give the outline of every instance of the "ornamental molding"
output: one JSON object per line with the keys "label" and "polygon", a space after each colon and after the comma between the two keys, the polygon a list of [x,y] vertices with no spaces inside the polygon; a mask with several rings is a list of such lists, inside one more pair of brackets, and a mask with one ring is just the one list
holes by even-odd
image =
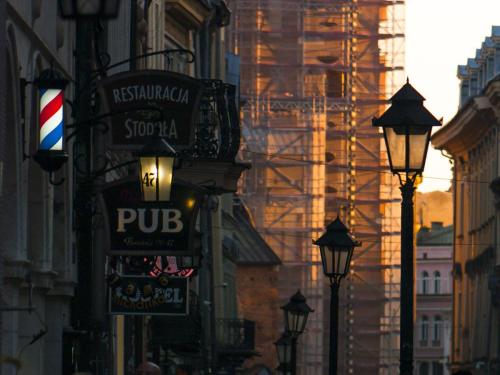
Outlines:
{"label": "ornamental molding", "polygon": [[465,106],[461,108],[453,118],[441,129],[434,134],[431,138],[432,145],[438,149],[443,149],[455,156],[464,153],[474,147],[492,127],[497,125],[500,121],[500,105],[495,106],[490,100],[491,96],[482,95],[471,98]]}

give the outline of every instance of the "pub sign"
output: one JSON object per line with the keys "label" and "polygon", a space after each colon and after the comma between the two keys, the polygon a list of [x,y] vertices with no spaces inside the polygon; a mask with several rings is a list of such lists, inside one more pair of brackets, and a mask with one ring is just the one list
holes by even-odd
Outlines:
{"label": "pub sign", "polygon": [[125,72],[114,75],[100,82],[104,107],[103,112],[113,114],[105,117],[110,129],[109,148],[120,150],[138,150],[149,141],[152,136],[158,135],[164,138],[177,150],[190,146],[193,142],[196,117],[202,90],[202,85],[201,81],[185,75],[172,72],[156,70],[139,70],[141,71]]}
{"label": "pub sign", "polygon": [[202,197],[201,193],[190,185],[174,182],[170,201],[160,202],[143,202],[141,195],[140,184],[137,178],[128,178],[107,185],[100,193],[101,203],[105,209],[105,223],[108,235],[106,247],[108,255],[145,255],[168,256],[193,256],[195,248],[195,224]]}
{"label": "pub sign", "polygon": [[109,299],[109,310],[110,314],[130,315],[187,315],[189,303],[189,290],[188,285],[189,279],[184,277],[169,277],[167,285],[162,285],[154,278],[147,276],[122,276],[120,285],[110,288]]}

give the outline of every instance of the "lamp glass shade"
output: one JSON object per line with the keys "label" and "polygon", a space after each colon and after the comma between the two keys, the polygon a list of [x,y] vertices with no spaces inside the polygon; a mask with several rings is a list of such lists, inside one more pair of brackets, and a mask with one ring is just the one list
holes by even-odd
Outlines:
{"label": "lamp glass shade", "polygon": [[326,246],[320,246],[320,249],[323,266],[324,274],[328,277],[345,277],[349,271],[349,267],[353,252],[354,247]]}
{"label": "lamp glass shade", "polygon": [[421,173],[424,169],[427,150],[429,142],[431,130],[431,126],[398,126],[390,127],[388,126],[383,128],[384,134],[389,160],[391,171],[396,172],[414,172]]}
{"label": "lamp glass shade", "polygon": [[293,310],[284,310],[285,322],[285,330],[291,334],[297,336],[304,332],[308,317],[308,312],[305,312]]}
{"label": "lamp glass shade", "polygon": [[165,156],[140,156],[140,176],[142,193],[144,201],[169,201],[171,192],[174,161],[175,157]]}
{"label": "lamp glass shade", "polygon": [[400,171],[405,170],[406,164],[406,135],[403,127],[402,131],[397,131],[397,129],[390,127],[383,128],[385,137],[386,144],[390,166],[392,171],[396,170]]}
{"label": "lamp glass shade", "polygon": [[430,138],[431,127],[409,127],[409,169],[418,171],[422,172],[424,168],[426,156]]}
{"label": "lamp glass shade", "polygon": [[278,360],[281,365],[285,365],[285,367],[290,363],[291,359],[291,354],[292,348],[291,339],[285,332],[275,344],[277,352]]}

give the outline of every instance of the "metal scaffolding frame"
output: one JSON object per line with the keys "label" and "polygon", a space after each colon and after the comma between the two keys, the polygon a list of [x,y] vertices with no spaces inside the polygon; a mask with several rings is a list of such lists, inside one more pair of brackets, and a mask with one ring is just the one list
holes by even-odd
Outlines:
{"label": "metal scaffolding frame", "polygon": [[316,312],[310,316],[307,331],[300,340],[298,370],[301,375],[326,374],[328,367],[328,287],[322,274],[319,253],[310,240],[319,237],[327,223],[339,215],[364,245],[354,254],[350,275],[341,285],[339,364],[339,374],[397,374],[399,337],[399,258],[400,197],[397,185],[387,168],[387,157],[383,149],[379,131],[371,126],[371,119],[383,112],[386,102],[404,80],[404,0],[341,0],[337,1],[257,0],[233,0],[229,5],[234,14],[229,41],[233,52],[241,58],[242,146],[241,157],[254,165],[241,181],[240,196],[250,210],[256,227],[283,262],[280,278],[280,298],[284,301],[300,288]]}

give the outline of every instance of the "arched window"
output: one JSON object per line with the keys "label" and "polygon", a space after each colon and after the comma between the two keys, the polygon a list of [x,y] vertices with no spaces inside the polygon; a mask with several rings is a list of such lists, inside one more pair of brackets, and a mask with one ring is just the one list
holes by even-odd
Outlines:
{"label": "arched window", "polygon": [[434,293],[436,294],[440,294],[441,292],[441,275],[439,271],[435,271],[434,274]]}
{"label": "arched window", "polygon": [[432,339],[435,344],[436,344],[440,343],[442,336],[442,320],[441,316],[438,315],[434,317],[433,328],[433,335]]}
{"label": "arched window", "polygon": [[421,362],[419,368],[419,375],[429,375],[429,364],[426,362]]}
{"label": "arched window", "polygon": [[421,274],[421,279],[422,289],[421,287],[422,294],[428,294],[429,292],[429,275],[427,271],[423,271]]}
{"label": "arched window", "polygon": [[426,346],[427,344],[428,339],[429,335],[429,321],[428,317],[424,315],[421,319],[420,332],[420,338],[422,346]]}

